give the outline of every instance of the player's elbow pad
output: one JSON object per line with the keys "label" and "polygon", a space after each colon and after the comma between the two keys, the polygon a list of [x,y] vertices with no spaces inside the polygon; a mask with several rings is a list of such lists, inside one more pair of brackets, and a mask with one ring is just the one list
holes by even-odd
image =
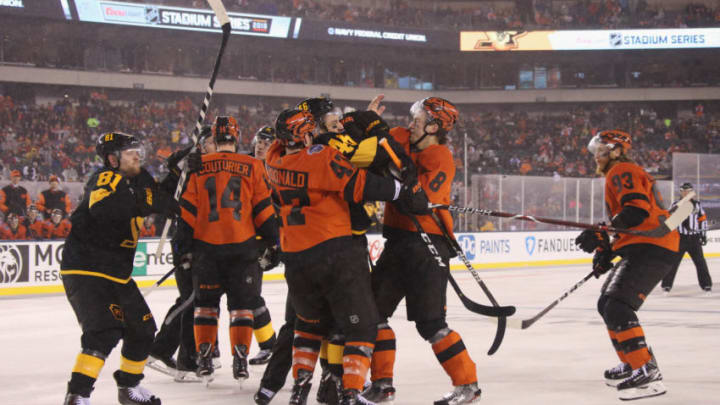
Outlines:
{"label": "player's elbow pad", "polygon": [[620,213],[613,218],[611,223],[613,227],[625,229],[634,227],[640,225],[650,214],[645,210],[637,207],[631,206],[625,206]]}

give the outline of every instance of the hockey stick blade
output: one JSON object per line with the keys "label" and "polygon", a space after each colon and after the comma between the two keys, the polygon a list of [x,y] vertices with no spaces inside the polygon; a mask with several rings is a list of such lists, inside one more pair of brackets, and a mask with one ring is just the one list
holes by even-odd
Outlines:
{"label": "hockey stick blade", "polygon": [[671,231],[675,229],[693,212],[694,206],[691,200],[696,195],[694,191],[691,191],[684,197],[678,202],[677,207],[673,213],[664,222],[666,227]]}
{"label": "hockey stick blade", "polygon": [[207,0],[210,6],[214,12],[222,28],[227,24],[230,24],[229,18],[225,8],[221,0]]}
{"label": "hockey stick blade", "polygon": [[486,316],[493,317],[507,317],[511,316],[516,312],[516,308],[513,306],[489,306],[477,303],[468,298],[460,289],[459,286],[450,273],[449,277],[449,281],[465,308],[472,312]]}

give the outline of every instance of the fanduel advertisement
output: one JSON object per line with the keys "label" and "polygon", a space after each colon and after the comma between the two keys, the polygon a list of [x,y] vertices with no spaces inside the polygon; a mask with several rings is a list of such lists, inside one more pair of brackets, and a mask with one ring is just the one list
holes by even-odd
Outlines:
{"label": "fanduel advertisement", "polygon": [[460,51],[550,51],[563,50],[567,51],[586,50],[632,50],[716,48],[720,47],[720,28],[689,28],[687,29],[636,29],[612,30],[524,31],[520,30],[510,31],[464,31],[460,33]]}
{"label": "fanduel advertisement", "polygon": [[375,44],[393,46],[416,46],[447,49],[457,49],[457,33],[409,28],[398,28],[385,26],[329,21],[319,21],[297,18],[292,37],[296,39],[370,43]]}
{"label": "fanduel advertisement", "polygon": [[[127,25],[158,28],[211,32],[221,32],[220,24],[211,9],[192,9],[149,4],[126,3],[109,1],[93,0],[76,0],[79,21]],[[249,14],[243,14],[228,12],[233,34],[281,38],[287,38],[291,21],[289,17],[268,16]]]}

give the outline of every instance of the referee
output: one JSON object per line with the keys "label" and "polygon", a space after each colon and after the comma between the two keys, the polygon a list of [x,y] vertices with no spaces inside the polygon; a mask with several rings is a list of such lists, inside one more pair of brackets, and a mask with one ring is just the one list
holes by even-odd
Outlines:
{"label": "referee", "polygon": [[[676,263],[672,270],[664,277],[661,284],[663,291],[667,294],[671,289],[679,266],[685,253],[689,253],[696,267],[698,282],[701,288],[709,294],[712,288],[712,282],[704,256],[702,246],[706,245],[707,241],[706,233],[707,229],[707,220],[705,212],[698,200],[693,199],[692,202],[694,207],[692,212],[689,217],[684,220],[678,229],[680,234],[679,252]],[[692,184],[685,182],[680,188],[680,193],[683,198],[693,190]],[[671,207],[671,212],[675,210],[678,202],[676,200]]]}

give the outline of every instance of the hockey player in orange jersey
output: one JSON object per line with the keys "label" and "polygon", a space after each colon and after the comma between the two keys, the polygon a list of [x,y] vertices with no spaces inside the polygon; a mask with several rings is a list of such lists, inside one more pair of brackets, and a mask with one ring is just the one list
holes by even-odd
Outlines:
{"label": "hockey player in orange jersey", "polygon": [[290,404],[304,404],[309,392],[311,379],[319,354],[322,337],[326,335],[333,322],[347,338],[343,352],[343,394],[340,403],[344,405],[367,403],[359,394],[369,367],[376,333],[377,313],[370,289],[370,277],[365,260],[366,254],[359,244],[353,243],[348,202],[358,202],[364,200],[402,200],[411,207],[427,207],[427,197],[411,184],[404,184],[353,167],[337,150],[321,145],[312,145],[312,135],[317,125],[309,111],[287,110],[279,115],[276,126],[278,141],[271,146],[266,159],[266,168],[281,221],[280,236],[282,259],[286,267],[285,274],[292,302],[297,314],[293,347],[293,376],[295,380],[290,400]]}
{"label": "hockey player in orange jersey", "polygon": [[[671,269],[679,244],[679,235],[676,229],[660,237],[654,237],[622,233],[611,243],[607,233],[588,230],[581,232],[575,242],[587,253],[594,252],[593,267],[596,277],[610,271],[602,288],[597,307],[607,327],[611,341],[621,362],[618,366],[605,371],[606,385],[617,387],[619,399],[630,400],[661,395],[666,392],[656,360],[646,341],[644,331],[640,324],[636,313],[652,290]],[[587,149],[594,155],[598,174],[605,177],[605,201],[613,227],[632,229],[638,231],[652,231],[662,226],[660,221],[669,215],[655,186],[655,180],[630,158],[628,153],[631,148],[631,139],[628,133],[614,130],[600,132],[591,139]],[[622,258],[614,267],[611,261],[616,255]]]}
{"label": "hockey player in orange jersey", "polygon": [[230,340],[233,358],[233,375],[236,380],[242,381],[248,378],[247,355],[252,336],[253,316],[252,308],[257,298],[259,278],[258,262],[259,242],[255,236],[260,235],[265,243],[275,244],[277,240],[277,219],[270,200],[270,191],[263,176],[262,162],[249,156],[236,153],[239,130],[234,117],[217,117],[212,129],[218,152],[203,155],[200,170],[191,174],[180,202],[182,218],[193,230],[192,266],[195,294],[195,306],[194,327],[198,363],[197,374],[209,382],[213,377],[212,354],[217,335],[219,302],[222,294],[226,293],[230,320]]}
{"label": "hockey player in orange jersey", "polygon": [[[463,404],[478,401],[481,393],[478,387],[475,364],[471,359],[459,334],[449,328],[446,322],[446,290],[449,274],[440,270],[410,219],[396,203],[385,204],[383,233],[387,241],[372,276],[373,290],[381,319],[372,363],[371,386],[362,394],[369,400],[380,403],[393,401],[395,393],[392,380],[395,355],[395,336],[387,321],[404,297],[406,301],[408,319],[414,322],[421,337],[430,343],[437,359],[451,379],[455,389],[434,403],[438,405]],[[446,145],[448,137],[458,118],[458,109],[448,101],[435,96],[415,102],[410,111],[413,120],[408,128],[394,128],[389,132],[396,142],[403,146],[417,167],[417,179],[432,203],[449,204],[452,181],[455,175],[455,167],[451,151]],[[416,215],[417,219],[438,250],[447,268],[452,254],[441,230],[426,210],[425,215]],[[446,210],[436,212],[448,230],[452,232],[452,218]]]}

